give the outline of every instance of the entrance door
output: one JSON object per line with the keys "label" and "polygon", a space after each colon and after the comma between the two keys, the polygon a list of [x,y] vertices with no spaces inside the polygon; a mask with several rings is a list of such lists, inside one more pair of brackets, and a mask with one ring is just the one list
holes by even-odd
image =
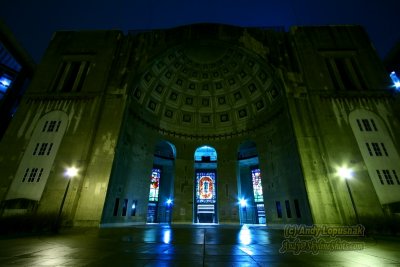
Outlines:
{"label": "entrance door", "polygon": [[156,223],[158,221],[157,218],[157,202],[149,202],[148,205],[147,219],[147,223]]}

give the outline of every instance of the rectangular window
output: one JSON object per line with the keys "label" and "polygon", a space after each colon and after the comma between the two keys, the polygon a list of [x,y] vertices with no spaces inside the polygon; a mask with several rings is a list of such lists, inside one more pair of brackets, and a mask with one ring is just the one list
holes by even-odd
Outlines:
{"label": "rectangular window", "polygon": [[118,215],[119,203],[119,198],[116,198],[114,206],[113,215],[113,216],[117,216]]}
{"label": "rectangular window", "polygon": [[74,91],[79,92],[81,91],[83,86],[84,82],[89,70],[90,62],[86,61],[66,61],[61,64],[58,73],[53,86],[53,91],[70,92]]}
{"label": "rectangular window", "polygon": [[356,61],[353,56],[342,56],[332,56],[324,59],[335,90],[363,90],[367,89],[366,85],[360,71],[357,67]]}
{"label": "rectangular window", "polygon": [[358,83],[359,83],[360,89],[365,90],[369,89],[368,88],[366,83],[356,61],[354,57],[352,57],[349,63],[351,64],[352,70],[354,70],[354,73]]}
{"label": "rectangular window", "polygon": [[211,170],[196,170],[196,182],[195,189],[196,203],[204,203],[202,204],[211,203],[216,203],[217,198],[216,197],[216,175],[215,171]]}
{"label": "rectangular window", "polygon": [[355,120],[357,121],[358,126],[360,130],[360,131],[364,131],[363,130],[361,123],[359,119]]}
{"label": "rectangular window", "polygon": [[58,132],[61,122],[62,121],[58,121],[57,124],[55,131],[56,132]]}
{"label": "rectangular window", "polygon": [[47,155],[49,155],[53,146],[53,143],[50,143],[47,151]]}
{"label": "rectangular window", "polygon": [[39,182],[43,172],[43,168],[41,168],[37,178],[36,181],[37,182]]}
{"label": "rectangular window", "polygon": [[377,174],[381,184],[384,185],[384,181],[379,170],[376,170]]}
{"label": "rectangular window", "polygon": [[291,218],[291,211],[290,204],[289,200],[285,200],[285,204],[286,210],[287,218]]}
{"label": "rectangular window", "polygon": [[131,207],[131,214],[130,212],[131,216],[135,216],[136,212],[137,201],[135,200],[133,200]]}
{"label": "rectangular window", "polygon": [[36,155],[37,151],[39,147],[39,143],[37,143],[33,152],[33,155]]}
{"label": "rectangular window", "polygon": [[36,177],[37,171],[38,173],[38,168],[32,168],[32,169],[29,176],[28,181],[29,182],[34,182],[34,181]]}
{"label": "rectangular window", "polygon": [[392,185],[394,184],[393,180],[390,174],[389,170],[382,170],[383,173],[385,177],[387,184]]}
{"label": "rectangular window", "polygon": [[68,63],[64,61],[65,62],[62,62],[57,73],[56,78],[54,82],[53,91],[58,90],[62,83],[65,78],[66,70]]}
{"label": "rectangular window", "polygon": [[74,90],[77,92],[79,92],[81,91],[87,74],[89,69],[89,62],[82,62],[79,73],[78,72],[77,82],[76,82]]}
{"label": "rectangular window", "polygon": [[124,199],[122,210],[122,216],[126,216],[127,211],[128,199]]}
{"label": "rectangular window", "polygon": [[359,89],[354,78],[351,74],[351,69],[348,60],[345,58],[335,58],[334,61],[336,65],[337,71],[338,71],[340,80],[345,90],[354,90]]}
{"label": "rectangular window", "polygon": [[333,64],[334,64],[332,59],[326,58],[325,61],[329,74],[331,78],[332,83],[335,90],[340,90],[341,88],[341,87],[338,82],[337,77]]}
{"label": "rectangular window", "polygon": [[73,89],[75,82],[76,82],[80,67],[81,63],[79,62],[70,62],[66,73],[64,82],[61,88],[60,88],[62,92],[69,92],[73,91]]}
{"label": "rectangular window", "polygon": [[374,150],[376,156],[382,156],[382,153],[378,143],[371,143]]}
{"label": "rectangular window", "polygon": [[38,155],[44,155],[46,151],[48,144],[49,143],[42,143],[39,151]]}
{"label": "rectangular window", "polygon": [[394,176],[398,185],[400,185],[400,181],[395,170],[392,170]]}
{"label": "rectangular window", "polygon": [[42,127],[42,132],[45,132],[48,124],[48,121],[46,121],[43,128]]}
{"label": "rectangular window", "polygon": [[378,130],[375,123],[373,119],[370,119],[371,124],[374,130],[377,131],[378,131]]}
{"label": "rectangular window", "polygon": [[276,205],[277,213],[278,218],[282,218],[282,214],[281,205],[280,201],[276,201]]}
{"label": "rectangular window", "polygon": [[152,174],[150,180],[151,180],[150,183],[149,200],[154,202],[158,201],[159,189],[160,178],[161,174],[161,170],[157,168],[153,168],[152,170]]}
{"label": "rectangular window", "polygon": [[371,149],[369,143],[366,143],[367,148],[370,156],[373,156],[372,150]]}
{"label": "rectangular window", "polygon": [[258,169],[252,169],[251,172],[252,177],[253,189],[254,201],[257,203],[263,202],[263,193],[262,186],[260,169],[256,168]]}
{"label": "rectangular window", "polygon": [[362,122],[364,127],[366,131],[372,131],[372,128],[371,127],[368,119],[362,119]]}
{"label": "rectangular window", "polygon": [[57,121],[50,121],[50,123],[48,127],[47,132],[53,132],[55,128],[56,124]]}
{"label": "rectangular window", "polygon": [[27,177],[29,172],[29,168],[28,167],[25,171],[22,181],[22,182],[26,182],[25,181]]}
{"label": "rectangular window", "polygon": [[299,202],[296,198],[294,201],[295,210],[297,218],[301,218],[301,214],[300,209]]}
{"label": "rectangular window", "polygon": [[386,156],[388,156],[388,153],[384,144],[385,143],[381,143],[381,146],[383,151]]}

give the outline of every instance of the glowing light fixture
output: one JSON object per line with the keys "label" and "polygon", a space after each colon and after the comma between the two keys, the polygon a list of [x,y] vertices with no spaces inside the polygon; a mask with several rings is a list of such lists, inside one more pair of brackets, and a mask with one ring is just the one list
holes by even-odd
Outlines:
{"label": "glowing light fixture", "polygon": [[76,167],[72,166],[73,167],[68,167],[65,172],[65,176],[70,177],[68,178],[72,178],[76,176],[77,176],[78,172],[78,169]]}
{"label": "glowing light fixture", "polygon": [[5,93],[10,86],[12,81],[11,81],[10,77],[9,79],[6,75],[0,77],[0,91],[4,93]]}
{"label": "glowing light fixture", "polygon": [[347,179],[351,179],[353,177],[353,173],[352,169],[349,168],[344,166],[345,167],[339,167],[337,170],[337,175],[343,178]]}
{"label": "glowing light fixture", "polygon": [[172,203],[172,199],[168,198],[170,199],[167,199],[166,203],[169,207]]}
{"label": "glowing light fixture", "polygon": [[357,210],[352,193],[351,189],[350,188],[348,180],[352,179],[354,175],[353,171],[352,169],[347,167],[348,166],[337,167],[337,175],[342,178],[344,178],[345,182],[349,195],[353,208],[356,221],[359,223],[359,219]]}
{"label": "glowing light fixture", "polygon": [[400,80],[396,73],[393,70],[390,74],[390,76],[393,82],[394,86],[396,89],[400,90]]}
{"label": "glowing light fixture", "polygon": [[246,207],[247,205],[247,200],[243,198],[242,197],[239,201],[241,207]]}

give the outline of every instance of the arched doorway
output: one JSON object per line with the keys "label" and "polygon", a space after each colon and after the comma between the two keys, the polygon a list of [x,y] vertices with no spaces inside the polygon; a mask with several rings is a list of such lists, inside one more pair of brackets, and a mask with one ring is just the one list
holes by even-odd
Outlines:
{"label": "arched doorway", "polygon": [[243,224],[265,224],[266,222],[264,202],[263,191],[261,180],[261,170],[260,172],[258,155],[255,143],[248,140],[240,145],[238,153],[238,186],[240,210],[240,222]]}
{"label": "arched doorway", "polygon": [[217,153],[215,149],[209,146],[204,146],[197,148],[194,154],[195,165],[194,167],[195,171],[194,192],[194,223],[218,223],[217,210],[217,175],[216,171],[217,167]]}
{"label": "arched doorway", "polygon": [[170,223],[172,218],[173,196],[173,187],[175,148],[173,145],[165,141],[161,141],[156,145],[154,154],[153,165],[151,172],[149,193],[147,215],[147,223]]}

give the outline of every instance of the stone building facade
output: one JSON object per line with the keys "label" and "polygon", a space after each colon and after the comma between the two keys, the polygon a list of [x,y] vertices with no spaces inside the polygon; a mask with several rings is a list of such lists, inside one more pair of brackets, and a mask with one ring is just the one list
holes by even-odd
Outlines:
{"label": "stone building facade", "polygon": [[[2,216],[26,213],[48,214],[61,212],[64,224],[78,226],[104,226],[152,223],[203,223],[226,224],[255,223],[280,226],[288,223],[349,224],[375,219],[379,220],[399,213],[400,191],[399,139],[400,125],[393,111],[395,95],[386,72],[363,29],[357,26],[293,27],[288,32],[271,28],[243,28],[224,25],[200,24],[171,29],[123,33],[119,31],[68,31],[55,33],[17,112],[0,145],[0,197],[2,201]],[[72,166],[78,169],[78,174],[70,179],[65,174],[65,169]]]}

